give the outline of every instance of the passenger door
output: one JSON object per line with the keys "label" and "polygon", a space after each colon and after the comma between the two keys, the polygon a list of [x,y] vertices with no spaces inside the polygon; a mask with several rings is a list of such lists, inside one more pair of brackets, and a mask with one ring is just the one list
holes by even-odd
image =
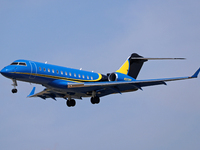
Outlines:
{"label": "passenger door", "polygon": [[37,67],[35,63],[31,61],[28,62],[30,62],[31,70],[31,74],[29,78],[32,79],[34,79],[37,73]]}

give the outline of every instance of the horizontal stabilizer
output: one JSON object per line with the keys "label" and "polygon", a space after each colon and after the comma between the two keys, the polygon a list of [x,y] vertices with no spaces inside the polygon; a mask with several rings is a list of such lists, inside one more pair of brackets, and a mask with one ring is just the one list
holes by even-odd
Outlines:
{"label": "horizontal stabilizer", "polygon": [[149,58],[137,57],[133,57],[130,59],[139,60],[183,60],[186,58]]}

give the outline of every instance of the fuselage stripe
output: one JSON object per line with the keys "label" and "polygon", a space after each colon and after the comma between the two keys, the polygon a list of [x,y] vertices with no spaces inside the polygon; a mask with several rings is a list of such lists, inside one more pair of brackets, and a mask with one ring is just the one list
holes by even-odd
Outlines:
{"label": "fuselage stripe", "polygon": [[100,81],[102,79],[102,75],[98,73],[99,77],[99,78],[95,80],[91,80],[87,79],[89,80],[76,79],[64,77],[55,76],[42,74],[36,74],[30,73],[16,72],[10,72],[12,73],[19,74],[30,75],[38,77],[43,77],[47,78],[56,79],[65,80],[75,82],[91,82]]}

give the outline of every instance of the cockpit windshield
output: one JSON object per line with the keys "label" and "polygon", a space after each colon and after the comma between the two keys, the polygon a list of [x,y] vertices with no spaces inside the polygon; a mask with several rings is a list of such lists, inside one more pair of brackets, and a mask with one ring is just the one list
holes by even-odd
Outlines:
{"label": "cockpit windshield", "polygon": [[26,63],[22,62],[14,62],[9,65],[18,65],[23,66],[27,66]]}
{"label": "cockpit windshield", "polygon": [[9,65],[18,65],[18,62],[14,62]]}
{"label": "cockpit windshield", "polygon": [[19,65],[26,66],[26,63],[22,62],[19,62]]}

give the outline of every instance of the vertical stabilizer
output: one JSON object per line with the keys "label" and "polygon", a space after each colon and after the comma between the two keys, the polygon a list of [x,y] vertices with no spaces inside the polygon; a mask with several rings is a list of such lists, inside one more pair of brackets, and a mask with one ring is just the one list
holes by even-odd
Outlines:
{"label": "vertical stabilizer", "polygon": [[133,53],[125,62],[121,67],[120,69],[115,72],[117,72],[125,74],[130,76],[136,79],[142,67],[144,62],[148,60],[146,59],[136,59],[139,58],[143,58],[143,57],[135,53]]}

